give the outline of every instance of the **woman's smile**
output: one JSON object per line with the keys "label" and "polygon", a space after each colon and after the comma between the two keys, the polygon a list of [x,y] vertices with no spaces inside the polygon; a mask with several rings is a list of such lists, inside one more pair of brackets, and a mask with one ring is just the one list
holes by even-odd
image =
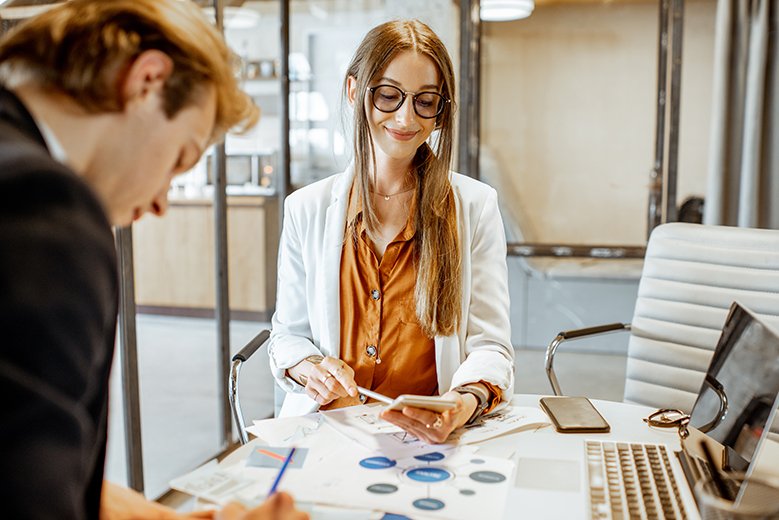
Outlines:
{"label": "woman's smile", "polygon": [[402,131],[393,129],[388,127],[384,127],[388,134],[395,139],[401,141],[408,141],[413,139],[417,135],[418,131]]}

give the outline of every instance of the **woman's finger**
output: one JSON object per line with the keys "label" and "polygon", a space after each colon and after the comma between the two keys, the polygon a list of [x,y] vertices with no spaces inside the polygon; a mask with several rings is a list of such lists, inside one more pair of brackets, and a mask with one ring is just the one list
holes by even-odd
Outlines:
{"label": "woman's finger", "polygon": [[[307,391],[311,390],[317,395],[327,402],[329,402],[341,396],[337,393],[330,390],[325,382],[326,376],[321,376],[312,372],[308,379],[306,387]],[[319,399],[316,400],[321,404],[325,404]],[[329,378],[333,380],[333,377]]]}
{"label": "woman's finger", "polygon": [[358,395],[357,386],[354,377],[354,370],[347,364],[339,359],[331,357],[326,357],[319,366],[327,371],[334,376],[338,384],[343,390],[342,397],[350,396],[355,397]]}

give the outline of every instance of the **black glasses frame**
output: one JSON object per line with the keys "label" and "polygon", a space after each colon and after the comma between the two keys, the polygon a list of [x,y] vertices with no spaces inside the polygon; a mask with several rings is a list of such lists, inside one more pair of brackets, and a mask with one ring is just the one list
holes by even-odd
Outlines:
{"label": "black glasses frame", "polygon": [[[440,116],[451,101],[449,98],[438,92],[432,91],[412,92],[404,91],[397,86],[386,84],[382,84],[367,88],[371,95],[371,101],[374,107],[378,110],[385,113],[390,113],[395,112],[401,108],[405,102],[407,96],[411,96],[413,109],[416,115],[424,119],[432,119]],[[400,101],[394,109],[390,110],[384,110],[377,105],[375,99],[375,91],[380,88],[391,88],[399,92],[401,96]],[[424,94],[433,94],[439,96],[443,102],[439,104],[438,110],[434,115],[428,116],[420,114],[416,105],[416,98]]]}

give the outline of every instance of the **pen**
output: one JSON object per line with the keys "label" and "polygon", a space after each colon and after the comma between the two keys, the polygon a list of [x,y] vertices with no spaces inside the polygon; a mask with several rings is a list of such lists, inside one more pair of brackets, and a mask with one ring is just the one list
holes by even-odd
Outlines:
{"label": "pen", "polygon": [[359,386],[357,386],[358,393],[365,395],[365,396],[387,404],[393,403],[393,399],[376,392],[369,390]]}
{"label": "pen", "polygon": [[268,494],[268,497],[272,496],[276,491],[278,486],[285,471],[297,448],[292,447],[289,452],[281,466],[275,480],[272,485]]}
{"label": "pen", "polygon": [[702,440],[700,443],[700,448],[703,453],[711,471],[710,472],[712,480],[720,495],[724,499],[732,502],[733,498],[726,484],[718,466],[706,442]]}

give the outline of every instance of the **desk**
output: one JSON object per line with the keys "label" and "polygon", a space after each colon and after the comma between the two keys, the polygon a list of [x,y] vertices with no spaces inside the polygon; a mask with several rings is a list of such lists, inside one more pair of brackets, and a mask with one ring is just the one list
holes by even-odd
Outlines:
{"label": "desk", "polygon": [[[587,485],[584,461],[583,439],[593,438],[635,442],[655,442],[666,443],[671,450],[679,450],[679,442],[675,429],[651,429],[641,420],[655,410],[647,407],[606,401],[592,400],[596,407],[611,425],[611,432],[607,434],[558,434],[551,425],[507,435],[481,443],[479,454],[513,459],[517,466],[512,482],[525,478],[523,487],[511,486],[503,518],[566,519],[588,518],[587,497]],[[256,439],[231,454],[220,464],[229,465],[239,462],[247,457],[254,447],[264,444],[261,439]],[[515,406],[538,407],[539,395],[516,395],[512,401]],[[554,489],[544,489],[545,481],[553,480],[556,484],[560,478],[567,480],[569,490],[563,492],[558,486]],[[692,503],[686,503],[691,518],[697,517]],[[683,486],[685,481],[680,473],[676,480]]]}
{"label": "desk", "polygon": [[[578,461],[578,490],[570,491],[531,489],[527,487],[513,487],[509,494],[504,519],[514,519],[520,516],[535,519],[579,519],[590,518],[587,506],[587,479],[583,459],[583,443],[585,439],[594,438],[605,440],[659,443],[666,443],[670,449],[675,451],[681,449],[676,429],[649,428],[642,420],[656,409],[643,406],[599,400],[592,400],[595,406],[611,426],[609,434],[558,434],[551,425],[531,432],[521,432],[493,440],[484,450],[485,454],[512,446],[516,450],[513,456],[519,476],[523,473],[523,464],[534,466],[533,461],[544,461],[537,465],[542,467],[546,461],[561,461],[557,468],[561,470],[571,461]],[[518,406],[537,406],[540,396],[530,395],[516,395],[511,403]],[[683,486],[685,481],[682,475],[677,475],[677,481]],[[694,512],[690,504],[686,504],[689,512]],[[544,486],[542,480],[537,486]]]}

